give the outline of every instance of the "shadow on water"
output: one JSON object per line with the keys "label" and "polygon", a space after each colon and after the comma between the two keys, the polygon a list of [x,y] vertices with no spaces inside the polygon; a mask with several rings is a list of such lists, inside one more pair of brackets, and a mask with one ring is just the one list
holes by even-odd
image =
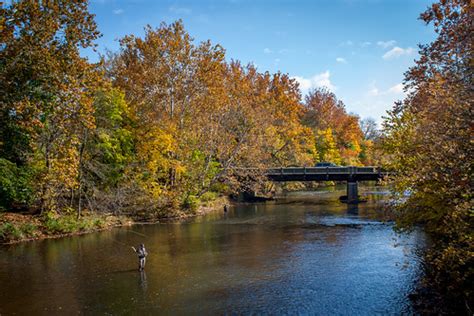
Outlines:
{"label": "shadow on water", "polygon": [[[406,298],[419,274],[420,262],[414,251],[423,245],[424,237],[420,232],[402,235],[394,234],[391,224],[377,220],[378,196],[361,205],[348,205],[337,202],[339,191],[335,192],[294,194],[279,202],[234,205],[225,214],[221,211],[180,223],[135,226],[131,229],[116,229],[111,231],[69,238],[37,242],[0,249],[0,284],[8,284],[0,297],[0,314],[122,314],[142,313],[147,314],[339,314],[363,315],[372,314],[411,314],[411,306]],[[148,250],[146,272],[137,270],[137,258],[130,248],[144,242]],[[302,195],[304,201],[297,201]]]}

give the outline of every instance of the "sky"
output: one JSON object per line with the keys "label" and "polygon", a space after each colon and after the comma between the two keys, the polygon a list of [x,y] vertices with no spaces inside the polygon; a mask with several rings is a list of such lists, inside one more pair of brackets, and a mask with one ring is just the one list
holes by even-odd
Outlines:
{"label": "sky", "polygon": [[[357,114],[362,118],[371,117],[381,124],[382,118],[393,105],[394,101],[404,99],[403,82],[404,74],[418,57],[418,44],[426,44],[434,40],[435,36],[432,26],[427,26],[417,18],[433,1],[417,0],[271,0],[221,0],[184,1],[152,0],[91,0],[90,11],[96,15],[96,21],[102,36],[97,42],[99,53],[119,50],[118,39],[129,34],[143,36],[145,26],[159,27],[161,22],[171,23],[181,18],[190,35],[195,39],[196,44],[209,39],[214,44],[219,44],[226,49],[226,60],[239,60],[245,64],[252,63],[262,72],[266,71],[287,73],[298,81],[304,95],[312,88],[326,86],[344,102],[348,112]],[[95,62],[98,58],[96,54],[87,51],[88,59]]]}

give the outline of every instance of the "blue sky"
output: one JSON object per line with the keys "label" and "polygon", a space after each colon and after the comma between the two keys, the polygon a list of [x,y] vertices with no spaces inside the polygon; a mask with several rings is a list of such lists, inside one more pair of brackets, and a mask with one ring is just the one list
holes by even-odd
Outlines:
{"label": "blue sky", "polygon": [[[371,117],[381,123],[381,118],[397,99],[403,99],[402,82],[404,73],[417,57],[418,44],[431,42],[435,36],[431,26],[426,26],[417,17],[433,1],[417,0],[347,0],[282,1],[244,0],[210,1],[92,0],[89,9],[95,14],[99,29],[103,35],[97,42],[101,53],[108,49],[115,52],[118,48],[117,39],[127,34],[144,35],[143,28],[147,23],[157,28],[162,21],[169,23],[181,18],[187,30],[197,42],[209,39],[215,44],[221,44],[226,50],[227,59],[237,59],[245,63],[253,63],[262,71],[287,73],[299,81],[303,93],[314,87],[327,85],[346,105],[347,110],[364,118]],[[90,60],[97,60],[96,56],[90,55]]]}

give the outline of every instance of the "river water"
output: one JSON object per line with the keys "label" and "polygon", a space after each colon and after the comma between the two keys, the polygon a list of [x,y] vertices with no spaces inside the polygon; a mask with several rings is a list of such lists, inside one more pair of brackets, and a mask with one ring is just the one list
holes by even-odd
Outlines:
{"label": "river water", "polygon": [[[102,314],[106,315],[151,314],[179,315],[186,314],[299,314],[336,315],[411,314],[412,310],[407,295],[413,289],[420,270],[420,263],[415,250],[424,245],[424,236],[419,232],[400,236],[394,233],[391,224],[377,220],[384,194],[373,188],[364,188],[361,192],[369,197],[369,201],[356,207],[338,203],[337,198],[343,191],[329,191],[294,193],[274,202],[233,205],[227,215],[217,212],[185,222],[135,226],[82,236],[26,243],[0,248],[0,315]],[[137,260],[130,247],[144,242],[149,252],[145,273],[136,271]]]}

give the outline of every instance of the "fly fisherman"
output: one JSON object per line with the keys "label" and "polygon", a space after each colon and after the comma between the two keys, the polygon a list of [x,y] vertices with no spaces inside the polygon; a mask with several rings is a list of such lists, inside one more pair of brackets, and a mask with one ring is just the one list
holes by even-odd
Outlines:
{"label": "fly fisherman", "polygon": [[139,271],[143,271],[145,267],[146,259],[146,257],[148,254],[145,248],[144,244],[140,244],[137,249],[134,247],[131,248],[138,254],[139,264]]}

